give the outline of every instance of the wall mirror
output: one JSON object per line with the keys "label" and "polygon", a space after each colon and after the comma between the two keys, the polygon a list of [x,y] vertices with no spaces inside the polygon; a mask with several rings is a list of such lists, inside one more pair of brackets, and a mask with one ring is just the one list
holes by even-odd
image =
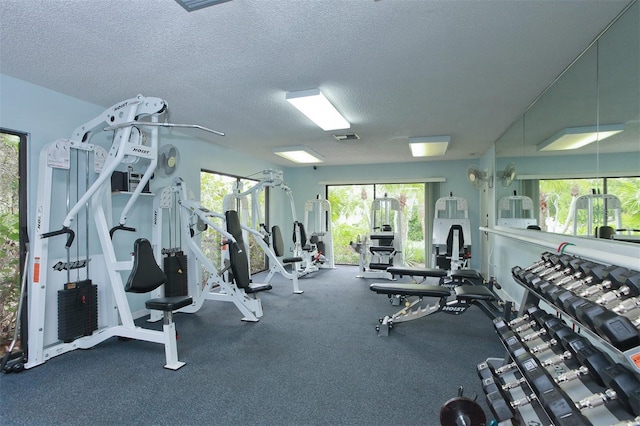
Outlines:
{"label": "wall mirror", "polygon": [[[495,191],[497,225],[525,228],[531,225],[539,226],[542,231],[569,234],[592,238],[609,227],[614,229],[612,237],[620,241],[640,241],[640,222],[640,201],[637,194],[640,189],[640,5],[636,2],[627,9],[529,108],[495,143]],[[507,186],[508,180],[501,179],[510,166],[515,168],[516,178]],[[574,143],[585,145],[577,148],[567,149]],[[528,199],[532,200],[533,208],[528,212]]]}

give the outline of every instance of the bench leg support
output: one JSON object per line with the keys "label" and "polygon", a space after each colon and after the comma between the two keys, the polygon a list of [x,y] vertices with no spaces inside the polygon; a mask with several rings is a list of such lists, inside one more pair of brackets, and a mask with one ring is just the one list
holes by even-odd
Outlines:
{"label": "bench leg support", "polygon": [[165,368],[173,370],[176,370],[187,364],[178,360],[177,347],[177,338],[175,324],[172,319],[172,312],[164,312],[164,322],[163,327],[165,352],[166,360]]}

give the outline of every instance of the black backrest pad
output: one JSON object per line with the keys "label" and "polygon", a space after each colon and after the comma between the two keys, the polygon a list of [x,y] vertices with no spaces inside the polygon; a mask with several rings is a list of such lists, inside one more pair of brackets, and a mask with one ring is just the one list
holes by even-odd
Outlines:
{"label": "black backrest pad", "polygon": [[279,226],[276,225],[272,227],[272,244],[274,252],[277,257],[280,257],[284,255],[284,245],[282,235]]}
{"label": "black backrest pad", "polygon": [[231,268],[233,278],[238,288],[248,288],[251,284],[249,272],[249,265],[247,256],[243,249],[243,244],[233,243],[228,246]]}
{"label": "black backrest pad", "polygon": [[464,240],[463,229],[461,225],[454,224],[450,228],[447,239],[447,255],[452,255],[454,232],[456,230],[458,230],[458,246],[461,251],[464,247]]}
{"label": "black backrest pad", "polygon": [[293,243],[297,242],[296,239],[296,227],[298,227],[300,235],[300,243],[303,248],[307,243],[306,233],[303,224],[299,222],[295,221],[294,223],[293,230]]}
{"label": "black backrest pad", "polygon": [[225,212],[226,227],[228,232],[233,235],[233,236],[239,243],[243,241],[243,237],[241,224],[239,218],[237,211],[233,210],[229,210]]}
{"label": "black backrest pad", "polygon": [[133,268],[125,286],[125,291],[136,293],[145,293],[153,290],[166,282],[166,276],[156,262],[150,242],[146,239],[140,238],[134,242],[134,253]]}
{"label": "black backrest pad", "polygon": [[227,230],[236,240],[236,244],[229,244],[229,256],[231,269],[235,283],[240,288],[245,288],[249,287],[250,283],[249,266],[247,254],[244,251],[244,245],[241,225],[237,211],[233,210],[229,210],[225,212],[225,217]]}

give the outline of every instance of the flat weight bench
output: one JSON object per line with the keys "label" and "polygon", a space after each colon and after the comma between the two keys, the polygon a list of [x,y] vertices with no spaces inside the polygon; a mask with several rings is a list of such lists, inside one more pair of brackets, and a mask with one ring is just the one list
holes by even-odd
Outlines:
{"label": "flat weight bench", "polygon": [[423,282],[429,277],[439,278],[441,279],[447,276],[447,271],[442,269],[431,268],[409,267],[396,266],[392,267],[389,267],[385,270],[388,272],[395,278],[397,276],[401,278],[406,275],[412,278],[415,284],[416,282],[415,277],[420,277],[422,278],[421,282]]}
{"label": "flat weight bench", "polygon": [[[377,328],[379,338],[387,336],[394,323],[404,322],[414,320],[434,313],[441,312],[454,315],[459,315],[463,313],[471,306],[476,304],[492,319],[503,313],[494,304],[500,300],[495,293],[487,287],[474,285],[462,285],[454,288],[455,298],[451,300],[448,299],[452,294],[449,288],[442,286],[415,284],[402,284],[372,283],[369,288],[379,294],[386,294],[390,299],[398,296],[405,301],[405,307],[394,314],[380,319]],[[439,299],[435,303],[422,306],[422,301],[426,297]],[[408,297],[416,297],[414,301],[409,301]]]}

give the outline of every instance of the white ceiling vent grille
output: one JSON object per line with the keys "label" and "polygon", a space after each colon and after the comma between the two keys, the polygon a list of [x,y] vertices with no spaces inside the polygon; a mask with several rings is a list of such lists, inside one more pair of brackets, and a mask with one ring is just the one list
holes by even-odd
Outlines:
{"label": "white ceiling vent grille", "polygon": [[176,0],[176,2],[186,10],[190,12],[211,6],[222,3],[227,2],[232,0]]}
{"label": "white ceiling vent grille", "polygon": [[360,139],[359,135],[358,135],[354,133],[349,133],[347,134],[338,135],[336,134],[333,135],[336,140],[341,141],[358,140]]}

